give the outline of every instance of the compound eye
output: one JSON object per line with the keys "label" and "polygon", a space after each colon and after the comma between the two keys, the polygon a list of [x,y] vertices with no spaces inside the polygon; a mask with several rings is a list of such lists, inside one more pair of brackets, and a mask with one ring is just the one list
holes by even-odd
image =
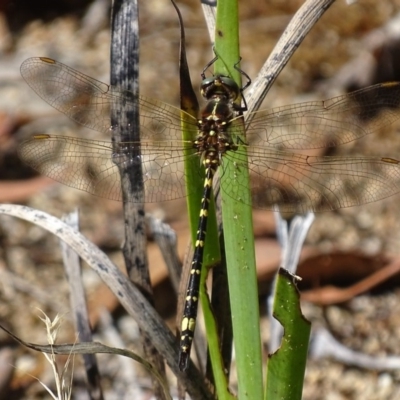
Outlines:
{"label": "compound eye", "polygon": [[239,95],[240,91],[239,87],[234,80],[226,76],[221,76],[220,79],[224,86],[226,91],[229,93],[229,97],[233,100],[235,100]]}
{"label": "compound eye", "polygon": [[202,95],[202,96],[207,98],[207,94],[210,87],[214,86],[215,82],[215,77],[211,77],[203,80],[200,86],[200,91]]}
{"label": "compound eye", "polygon": [[207,86],[211,85],[215,83],[215,76],[214,76],[207,78],[202,81],[201,86],[201,87],[206,86]]}

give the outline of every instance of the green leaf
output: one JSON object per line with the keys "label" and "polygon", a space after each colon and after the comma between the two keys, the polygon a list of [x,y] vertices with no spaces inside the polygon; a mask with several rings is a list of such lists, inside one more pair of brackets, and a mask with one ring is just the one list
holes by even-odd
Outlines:
{"label": "green leaf", "polygon": [[271,355],[268,364],[266,390],[266,394],[265,398],[269,400],[281,399],[300,400],[302,396],[302,392],[308,349],[311,326],[310,322],[302,314],[300,306],[299,293],[296,286],[297,277],[289,273],[286,269],[280,268],[277,278],[275,292],[273,315],[282,325],[284,329],[284,335],[282,339],[281,346],[275,353]]}

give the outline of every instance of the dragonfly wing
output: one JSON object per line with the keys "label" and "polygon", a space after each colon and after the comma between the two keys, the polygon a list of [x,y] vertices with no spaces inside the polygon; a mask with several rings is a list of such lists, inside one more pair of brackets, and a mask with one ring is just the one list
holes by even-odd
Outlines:
{"label": "dragonfly wing", "polygon": [[[131,156],[133,147],[139,145],[131,142],[119,144],[119,148],[115,152],[110,142],[99,141],[68,137],[44,135],[37,135],[19,145],[19,154],[26,163],[43,174],[66,185],[91,193],[97,196],[115,200],[122,200],[120,177],[117,164],[127,163],[133,174],[135,173],[135,166],[139,162],[142,166],[145,189],[145,202],[155,202],[174,199],[185,196],[185,187],[183,163],[184,159],[182,148],[171,141],[158,142],[154,144],[142,143],[140,145],[142,155],[134,160]],[[188,155],[189,161],[199,163],[197,155]]]}
{"label": "dragonfly wing", "polygon": [[[36,57],[25,60],[21,66],[21,74],[30,87],[44,100],[50,105],[76,122],[91,129],[111,135],[111,129],[118,129],[118,127],[112,127],[110,118],[112,107],[130,104],[134,107],[134,98],[132,93],[106,84],[79,72],[57,61],[47,58]],[[179,109],[162,102],[140,96],[139,101],[141,120],[141,126],[148,128],[140,134],[142,139],[159,139],[162,135],[177,139],[181,139],[181,113]],[[189,117],[196,126],[196,119]]]}
{"label": "dragonfly wing", "polygon": [[[95,195],[115,200],[121,200],[120,180],[117,165],[125,164],[133,175],[133,180],[140,169],[135,166],[141,164],[145,186],[145,202],[154,202],[179,198],[185,196],[183,158],[199,164],[199,159],[191,143],[187,143],[182,140],[181,127],[181,110],[164,103],[144,97],[139,97],[141,132],[141,143],[133,142],[114,143],[77,138],[45,135],[37,135],[21,144],[19,151],[22,159],[38,171],[60,182]],[[32,89],[51,106],[60,111],[79,124],[106,134],[110,136],[112,129],[119,129],[111,125],[111,114],[113,107],[123,106],[126,110],[130,104],[134,107],[134,98],[132,93],[103,83],[54,60],[46,58],[30,58],[21,65],[21,74]],[[185,119],[192,122],[192,126],[196,131],[197,121],[189,116]]]}
{"label": "dragonfly wing", "polygon": [[112,97],[109,86],[92,78],[80,73],[65,65],[51,59],[35,57],[25,60],[21,66],[21,75],[32,89],[44,100],[50,105],[76,122],[92,129],[102,132],[109,133],[111,125],[110,118],[110,105],[112,101]]}
{"label": "dragonfly wing", "polygon": [[400,118],[400,82],[394,82],[375,85],[344,95],[321,101],[314,101],[290,105],[269,110],[262,110],[248,115],[247,139],[250,145],[259,146],[270,146],[280,149],[310,149],[335,146],[349,142],[378,131],[394,122]]}
{"label": "dragonfly wing", "polygon": [[[325,211],[354,206],[382,199],[392,195],[400,191],[400,161],[388,158],[368,157],[319,157],[294,154],[287,152],[274,152],[259,148],[248,149],[251,184],[253,191],[253,205],[258,208],[273,209],[276,204],[283,213],[303,213],[307,211]],[[244,187],[240,163],[237,163],[237,171],[225,180],[222,189],[231,197],[239,199]],[[235,159],[233,151],[227,157]]]}
{"label": "dragonfly wing", "polygon": [[198,131],[197,120],[188,114],[181,110],[165,103],[157,100],[142,96],[140,96],[140,122],[141,128],[146,128],[141,130],[141,138],[148,140],[172,139],[177,142],[182,140],[182,113],[185,113],[185,122],[189,130],[190,129],[197,134]]}

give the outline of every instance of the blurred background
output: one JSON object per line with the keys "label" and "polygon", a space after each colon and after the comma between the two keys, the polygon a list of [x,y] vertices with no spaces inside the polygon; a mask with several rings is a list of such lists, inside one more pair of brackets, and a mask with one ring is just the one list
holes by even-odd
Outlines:
{"label": "blurred background", "polygon": [[[23,140],[35,133],[49,133],[105,139],[100,133],[79,127],[37,97],[20,76],[19,67],[25,59],[34,56],[50,57],[99,80],[109,83],[110,2],[106,0],[85,1],[71,0],[50,1],[0,0],[0,202],[27,205],[58,216],[79,207],[82,233],[108,254],[116,264],[124,268],[120,250],[123,239],[121,203],[94,197],[38,175],[18,159],[17,148]],[[400,258],[400,194],[376,203],[317,215],[305,245],[298,274],[303,277],[305,314],[316,324],[328,325],[343,343],[358,351],[375,356],[399,355],[400,327],[400,274]],[[263,108],[327,98],[380,82],[400,79],[400,0],[368,0],[350,1],[338,0],[324,15],[301,45],[266,98]],[[43,230],[26,222],[0,215],[0,322],[26,341],[46,344],[45,328],[38,317],[40,308],[51,317],[61,313],[65,321],[60,332],[60,342],[71,342],[75,340],[69,312],[68,288],[63,272],[58,240]],[[175,11],[168,0],[150,0],[140,3],[140,94],[179,106],[178,53],[179,49],[179,26]],[[357,368],[324,358],[309,361],[303,399],[396,399],[400,394],[400,373]],[[286,26],[303,2],[298,0],[249,0],[240,4],[242,69],[254,79]],[[51,371],[43,356],[15,346],[8,336],[0,332],[0,369],[6,378],[0,388],[0,398],[40,399],[49,397],[35,377],[52,387]],[[85,268],[83,278],[87,288],[91,319],[100,341],[106,342],[100,320],[100,310],[107,309],[126,346],[135,346],[137,329],[99,279],[89,268]],[[199,1],[184,0],[178,2],[185,23],[188,61],[195,88],[199,87],[202,69],[214,56]],[[274,220],[271,212],[254,210],[261,306],[265,302],[272,276],[280,261],[280,251],[275,237]],[[330,149],[329,154],[363,154],[400,158],[399,123],[377,137],[369,137],[334,150]],[[155,287],[156,306],[173,328],[175,300],[161,255],[149,236],[149,256],[152,280]],[[179,253],[182,259],[187,248],[189,236],[186,217],[182,210],[186,199],[148,205],[147,210],[171,225],[177,231]],[[116,383],[122,368],[119,360],[100,356],[100,364],[109,398],[118,398]],[[74,378],[76,399],[84,386],[78,360]],[[150,390],[150,380],[140,371],[137,384]],[[267,350],[268,322],[263,320],[263,337]],[[392,271],[383,276],[376,274],[386,268]]]}

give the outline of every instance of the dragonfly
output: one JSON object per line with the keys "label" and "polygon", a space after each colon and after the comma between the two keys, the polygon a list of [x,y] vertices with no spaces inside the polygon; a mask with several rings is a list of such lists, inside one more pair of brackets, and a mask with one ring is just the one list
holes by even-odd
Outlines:
{"label": "dragonfly", "polygon": [[[347,156],[349,157],[306,155],[303,150],[319,149],[341,145],[380,131],[400,119],[400,82],[392,82],[374,85],[351,93],[320,101],[313,101],[257,111],[246,116],[246,141],[239,139],[242,128],[233,123],[239,114],[234,102],[242,91],[233,80],[218,74],[206,79],[203,70],[201,91],[206,103],[198,118],[185,114],[185,121],[198,133],[193,140],[183,140],[181,129],[183,111],[165,103],[142,96],[138,99],[140,111],[140,141],[114,144],[110,140],[91,140],[83,138],[43,134],[33,136],[19,145],[19,156],[31,167],[57,181],[92,194],[114,200],[122,200],[118,166],[121,162],[136,165],[140,156],[144,183],[144,202],[159,202],[183,197],[191,193],[191,184],[185,186],[185,162],[196,166],[203,165],[204,192],[202,197],[198,229],[181,327],[179,369],[187,369],[196,322],[198,298],[209,201],[215,172],[222,174],[221,189],[224,194],[240,201],[244,201],[240,194],[246,189],[240,173],[241,168],[249,168],[252,193],[251,201],[254,207],[290,213],[303,213],[307,211],[325,211],[354,206],[379,200],[400,192],[400,161],[389,157]],[[30,87],[47,103],[79,124],[109,136],[119,127],[111,124],[111,109],[121,104],[134,106],[132,94],[92,78],[50,58],[36,57],[27,59],[21,66],[21,74]],[[228,171],[226,160],[234,162],[238,167],[234,173]],[[246,166],[238,159],[245,151],[248,160]]]}

